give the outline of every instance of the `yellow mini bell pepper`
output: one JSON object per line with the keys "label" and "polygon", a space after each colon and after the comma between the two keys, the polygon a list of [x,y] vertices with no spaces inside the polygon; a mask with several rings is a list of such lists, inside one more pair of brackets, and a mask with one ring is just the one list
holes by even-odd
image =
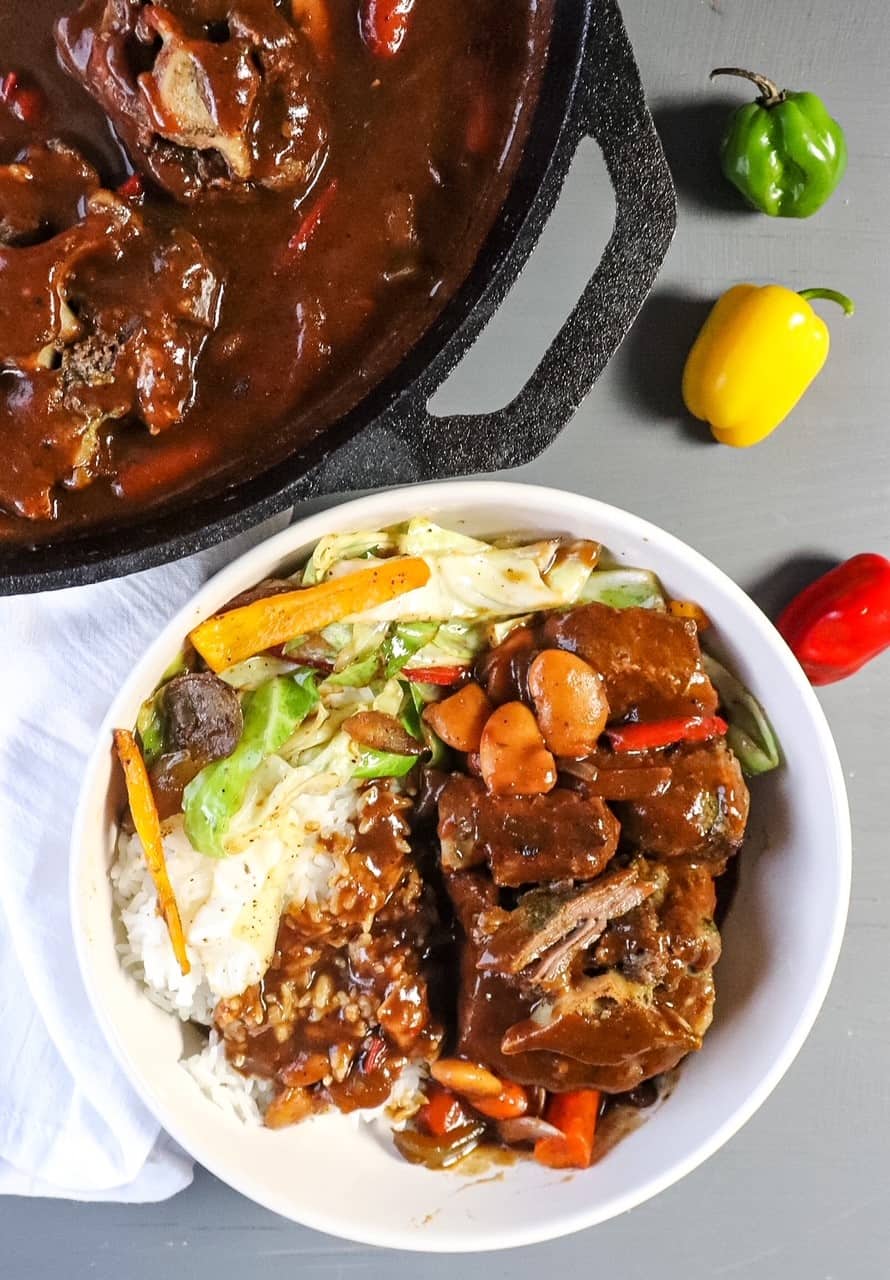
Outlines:
{"label": "yellow mini bell pepper", "polygon": [[764,439],[786,418],[823,367],[829,351],[830,339],[827,326],[811,307],[808,299],[827,298],[840,304],[848,316],[855,310],[850,299],[830,289],[808,289],[798,293],[782,286],[741,284],[729,289],[714,305],[688,356],[683,376],[682,393],[687,409],[697,418],[708,422],[717,441],[736,447],[748,447]]}

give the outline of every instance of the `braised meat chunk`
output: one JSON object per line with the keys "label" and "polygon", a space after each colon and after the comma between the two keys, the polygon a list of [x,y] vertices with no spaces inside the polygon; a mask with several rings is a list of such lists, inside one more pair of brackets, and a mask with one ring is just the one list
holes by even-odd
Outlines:
{"label": "braised meat chunk", "polygon": [[482,782],[456,775],[449,781],[439,799],[439,832],[443,867],[451,872],[487,861],[494,881],[499,886],[517,886],[548,881],[592,879],[600,873],[615,853],[619,831],[618,821],[602,800],[559,789],[541,796],[521,797],[489,796]]}
{"label": "braised meat chunk", "polygon": [[[713,920],[716,904],[715,881],[709,868],[687,860],[675,860],[661,872],[650,859],[649,866],[656,888],[635,910],[611,919],[594,949],[592,962],[600,969],[617,969],[631,981],[651,985],[671,981],[674,986],[684,970],[694,977],[712,969],[720,957],[721,945],[719,932]],[[670,934],[670,947],[664,945],[665,931]]]}
{"label": "braised meat chunk", "polygon": [[[698,723],[717,711],[717,694],[705,673],[695,623],[661,611],[589,604],[532,621],[477,660],[476,675],[494,708],[482,733],[481,778],[454,775],[438,792],[440,862],[462,936],[457,1052],[512,1081],[557,1092],[586,1089],[619,1095],[672,1068],[699,1046],[713,1016],[713,969],[721,950],[714,918],[716,876],[744,839],[749,797],[738,761],[722,736],[722,719],[708,726],[710,741],[695,740]],[[526,756],[537,748],[530,733],[503,735],[510,780],[494,779],[485,767],[484,748],[492,724],[516,707],[532,720],[555,754],[560,784],[548,791],[529,785]],[[634,748],[617,744],[606,726],[628,720],[649,732],[655,743]]]}
{"label": "braised meat chunk", "polygon": [[[714,916],[728,909],[736,878],[720,879],[745,836],[749,797],[741,770],[756,773],[780,754],[763,708],[730,672],[698,648],[695,632],[669,621],[701,608],[667,601],[649,570],[630,569],[625,591],[581,575],[576,557],[556,580],[562,603],[584,595],[647,599],[663,610],[647,667],[645,645],[597,659],[607,675],[551,640],[565,636],[571,613],[526,612],[491,621],[502,583],[512,592],[535,566],[560,564],[552,542],[487,549],[420,516],[379,530],[337,530],[314,546],[311,557],[255,584],[190,631],[176,676],[167,673],[139,709],[136,733],[114,732],[130,803],[113,878],[120,897],[143,911],[147,875],[156,881],[173,960],[200,985],[197,1016],[212,1022],[204,1062],[255,1078],[243,1107],[274,1129],[327,1109],[377,1108],[394,1122],[393,1143],[403,1158],[432,1170],[453,1167],[482,1142],[524,1152],[549,1169],[586,1169],[634,1125],[638,1111],[667,1098],[676,1066],[700,1048],[712,1022],[721,939]],[[721,714],[610,721],[606,682],[636,681],[634,713],[705,693],[703,664],[718,686]],[[457,584],[472,581],[483,603],[466,618]],[[150,787],[135,772],[130,747],[143,750]],[[484,643],[519,621],[513,636],[485,653]],[[630,633],[645,639],[652,614],[634,619]],[[602,616],[579,605],[589,628]],[[532,608],[536,595],[508,606]]]}
{"label": "braised meat chunk", "polygon": [[[16,445],[0,483],[0,507],[29,518],[51,518],[59,485],[77,489],[89,483],[102,468],[105,424],[130,416],[137,418],[155,435],[180,421],[194,396],[196,366],[207,337],[216,324],[222,285],[196,240],[183,229],[167,233],[151,228],[133,207],[101,188],[88,195],[83,216],[60,232],[36,244],[0,247],[0,418]],[[35,206],[35,229],[56,220]],[[57,206],[52,212],[58,218],[66,212]]]}
{"label": "braised meat chunk", "polygon": [[612,916],[621,916],[645,900],[656,887],[639,874],[639,868],[635,866],[604,875],[592,885],[577,891],[533,890],[523,896],[515,910],[488,914],[477,920],[475,927],[490,938],[480,959],[480,967],[524,975],[532,985],[545,989],[562,986],[570,969],[579,956],[601,936]]}
{"label": "braised meat chunk", "polygon": [[[461,946],[457,1017],[457,1053],[471,1061],[483,1063],[503,1078],[525,1084],[559,1091],[587,1086],[591,1072],[584,1064],[561,1054],[540,1050],[524,1053],[503,1054],[502,1047],[503,1035],[511,1027],[527,1020],[540,1002],[541,995],[515,975],[505,971],[480,968],[479,961],[485,949],[485,936],[476,939],[471,932]],[[473,872],[465,872],[453,878],[455,882],[474,876]],[[469,906],[468,895],[464,890],[464,906]]]}
{"label": "braised meat chunk", "polygon": [[253,185],[292,190],[299,195],[308,190],[325,159],[328,133],[327,113],[314,84],[314,60],[310,46],[271,0],[178,0],[165,6],[134,0],[86,0],[76,14],[57,23],[56,40],[63,63],[103,107],[136,164],[179,200],[188,200],[208,190],[242,191]]}
{"label": "braised meat chunk", "polygon": [[[463,283],[509,192],[533,119],[547,61],[556,0],[387,0],[41,0],[27,7],[7,1],[0,72],[0,250],[34,248],[79,225],[102,188],[117,195],[164,242],[193,237],[227,290],[193,381],[190,352],[152,315],[155,344],[169,371],[145,370],[157,400],[168,378],[177,436],[147,441],[134,427],[129,387],[117,388],[121,333],[87,329],[81,351],[55,353],[45,375],[23,369],[0,331],[0,437],[6,465],[0,514],[0,539],[27,562],[33,547],[68,536],[80,547],[87,529],[117,528],[162,507],[187,519],[190,500],[221,496],[313,448],[330,449],[327,433],[403,362]],[[62,361],[77,396],[92,401],[101,383],[103,412],[71,405],[58,373]],[[130,267],[120,256],[122,296]]]}
{"label": "braised meat chunk", "polygon": [[712,921],[714,898],[713,881],[706,869],[687,864],[661,864],[639,859],[624,870],[608,873],[575,894],[534,890],[523,896],[514,912],[484,906],[474,918],[463,956],[459,1019],[459,1051],[470,1059],[486,1062],[510,1079],[555,1090],[584,1087],[617,1094],[669,1069],[699,1046],[712,1017],[714,995],[712,969],[719,955],[719,937]]}
{"label": "braised meat chunk", "polygon": [[711,715],[717,710],[717,695],[703,668],[695,622],[653,610],[638,608],[615,609],[594,602],[547,618],[540,630],[540,647],[556,647],[576,653],[603,677],[612,720],[628,718],[655,720],[669,716]]}
{"label": "braised meat chunk", "polygon": [[17,246],[33,243],[65,230],[79,220],[83,203],[101,186],[97,172],[72,148],[56,139],[45,143],[35,143],[25,148],[14,163],[0,166],[0,245]]}
{"label": "braised meat chunk", "polygon": [[749,792],[738,761],[722,740],[699,746],[681,747],[670,754],[671,784],[661,793],[618,806],[624,838],[646,852],[668,857],[692,855],[720,862],[736,852],[743,842],[749,811]]}

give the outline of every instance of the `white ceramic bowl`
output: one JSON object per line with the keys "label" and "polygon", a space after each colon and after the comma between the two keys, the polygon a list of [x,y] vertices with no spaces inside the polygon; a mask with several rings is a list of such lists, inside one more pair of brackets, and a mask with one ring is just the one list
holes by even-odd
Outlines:
{"label": "white ceramic bowl", "polygon": [[[96,1013],[123,1068],[148,1107],[181,1145],[217,1176],[266,1207],[309,1226],[369,1244],[430,1251],[486,1250],[541,1241],[593,1225],[635,1206],[681,1178],[726,1142],[763,1102],[798,1053],[826,994],[841,942],[848,902],[851,858],[849,819],[842,771],[823,713],[802,672],[772,625],[745,594],[711,563],[667,533],[621,510],[568,493],[516,484],[460,481],[375,495],[311,516],[259,546],[219,573],[167,627],[137,665],[109,712],[88,768],[73,833],[71,904],[80,965]],[[185,1036],[180,1022],[156,1009],[117,963],[108,873],[121,797],[110,748],[112,726],[133,724],[138,707],[196,622],[263,577],[296,567],[323,533],[386,525],[420,512],[482,537],[504,532],[565,533],[598,539],[626,563],[654,568],[672,594],[698,601],[711,617],[731,665],[765,704],[784,748],[786,765],[753,786],[752,821],[742,860],[740,887],[724,931],[724,953],[717,970],[717,1014],[702,1051],[686,1063],[670,1100],[592,1169],[567,1178],[524,1161],[471,1188],[460,1174],[427,1172],[398,1158],[386,1130],[337,1116],[278,1132],[243,1127],[216,1110],[178,1064]]]}

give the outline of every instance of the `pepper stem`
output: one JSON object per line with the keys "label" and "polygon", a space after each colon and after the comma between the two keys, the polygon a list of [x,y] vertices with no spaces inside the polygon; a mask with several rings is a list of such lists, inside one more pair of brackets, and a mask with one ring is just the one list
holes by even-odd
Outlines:
{"label": "pepper stem", "polygon": [[830,300],[841,306],[846,316],[851,316],[855,310],[855,304],[848,296],[829,288],[816,287],[798,291],[800,296],[808,301],[823,299]]}
{"label": "pepper stem", "polygon": [[753,73],[742,68],[728,67],[722,67],[712,70],[709,79],[723,75],[733,75],[747,79],[756,85],[761,95],[759,100],[761,105],[767,108],[772,108],[785,101],[786,91],[779,89],[777,85],[766,77],[758,73]]}

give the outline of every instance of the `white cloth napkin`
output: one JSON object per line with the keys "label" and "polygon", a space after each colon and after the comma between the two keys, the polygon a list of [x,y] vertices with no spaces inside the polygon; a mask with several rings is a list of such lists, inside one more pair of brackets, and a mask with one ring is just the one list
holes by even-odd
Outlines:
{"label": "white cloth napkin", "polygon": [[133,664],[167,620],[212,573],[255,542],[288,523],[284,515],[241,538],[190,559],[116,581],[35,596],[0,600],[2,692],[0,699],[0,1065],[0,1193],[138,1202],[162,1199],[189,1185],[193,1162],[160,1129],[124,1080],[93,1018],[77,967],[69,922],[67,884],[69,834],[83,770],[103,716]]}

